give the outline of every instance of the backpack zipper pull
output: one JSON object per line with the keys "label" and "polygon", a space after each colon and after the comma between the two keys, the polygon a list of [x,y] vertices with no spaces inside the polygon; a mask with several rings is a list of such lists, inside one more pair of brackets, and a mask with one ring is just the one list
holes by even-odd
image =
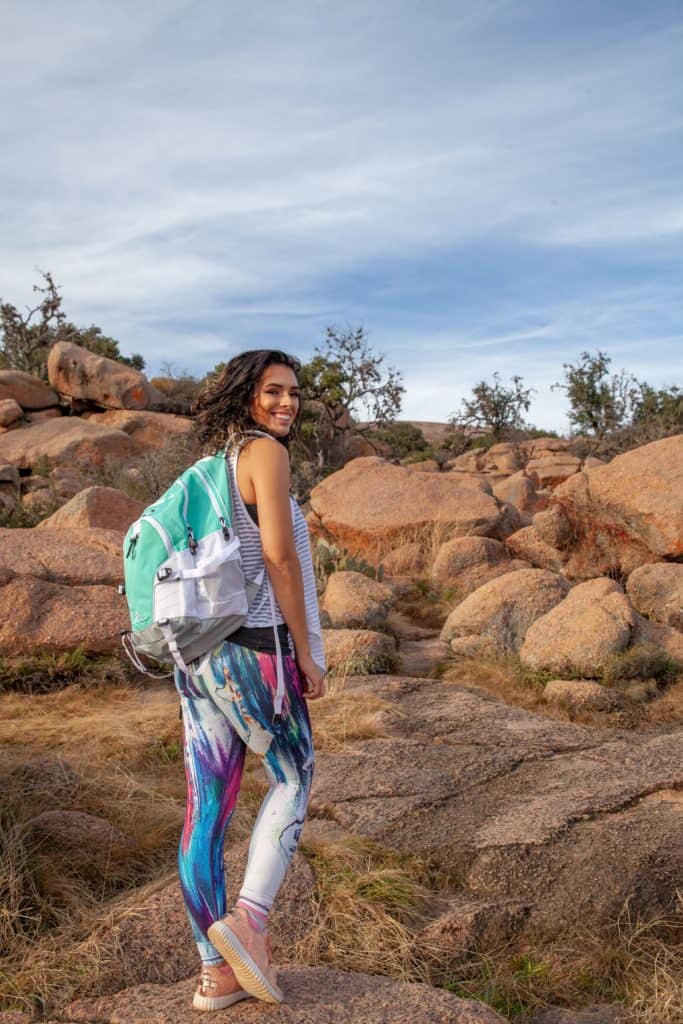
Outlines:
{"label": "backpack zipper pull", "polygon": [[230,528],[227,524],[225,519],[222,517],[220,517],[219,521],[221,525],[223,534],[225,540],[230,540]]}
{"label": "backpack zipper pull", "polygon": [[193,556],[196,552],[198,544],[195,539],[193,531],[191,526],[187,526],[188,545],[191,553]]}
{"label": "backpack zipper pull", "polygon": [[137,543],[138,537],[134,535],[130,540],[128,548],[126,552],[126,558],[134,557],[135,549]]}

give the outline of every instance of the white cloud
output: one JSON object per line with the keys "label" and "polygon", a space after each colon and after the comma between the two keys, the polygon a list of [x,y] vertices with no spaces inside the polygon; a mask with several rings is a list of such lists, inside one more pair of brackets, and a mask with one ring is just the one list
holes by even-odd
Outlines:
{"label": "white cloud", "polygon": [[[683,212],[680,190],[680,51],[683,23],[652,16],[582,24],[557,29],[547,5],[440,3],[382,5],[266,2],[251,9],[235,3],[109,3],[63,0],[50,8],[31,0],[7,9],[0,46],[4,133],[11,146],[0,174],[0,295],[28,302],[36,267],[50,268],[63,286],[67,311],[75,320],[94,321],[155,361],[169,344],[163,323],[183,321],[173,340],[198,355],[239,341],[243,316],[268,325],[295,314],[313,330],[327,314],[356,318],[353,276],[377,275],[376,305],[369,299],[363,315],[387,350],[408,361],[424,336],[431,335],[446,373],[468,351],[473,374],[482,376],[505,352],[537,362],[545,344],[575,352],[613,328],[615,344],[652,336],[642,318],[665,324],[675,296],[664,285],[645,311],[627,304],[632,320],[597,293],[591,270],[572,284],[574,299],[537,294],[533,271],[518,296],[497,295],[515,253],[545,254],[549,263],[571,248],[615,250],[605,288],[612,293],[624,247],[674,246],[680,258]],[[467,327],[423,319],[416,308],[405,336],[383,325],[396,265],[411,266],[416,274],[480,245],[486,246],[491,296],[467,317]]]}

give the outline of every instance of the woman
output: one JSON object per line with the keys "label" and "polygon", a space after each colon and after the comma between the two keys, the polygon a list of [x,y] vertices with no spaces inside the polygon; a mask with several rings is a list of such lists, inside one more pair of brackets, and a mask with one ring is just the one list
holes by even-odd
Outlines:
{"label": "woman", "polygon": [[[289,444],[300,416],[299,361],[281,351],[259,350],[238,354],[198,396],[196,410],[201,442],[214,451],[225,445],[236,529],[247,579],[256,579],[263,569],[263,581],[251,603],[245,624],[216,649],[199,675],[175,673],[184,726],[184,750],[188,790],[185,822],[179,846],[180,883],[203,966],[193,1004],[196,1009],[218,1010],[250,995],[271,1002],[281,1002],[266,929],[268,914],[295,850],[303,825],[312,778],[314,755],[306,701],[323,696],[325,666],[308,532],[303,514],[290,494]],[[253,830],[244,880],[236,907],[227,915],[223,858],[223,839],[235,806],[247,746],[262,758],[269,786]],[[284,676],[284,699],[275,701],[279,677]]]}

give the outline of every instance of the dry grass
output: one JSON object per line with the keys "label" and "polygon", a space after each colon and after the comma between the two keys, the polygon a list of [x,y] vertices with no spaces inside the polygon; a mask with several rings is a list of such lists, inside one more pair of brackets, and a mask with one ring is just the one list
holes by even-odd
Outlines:
{"label": "dry grass", "polygon": [[455,605],[462,596],[455,587],[441,583],[437,580],[421,577],[413,580],[411,586],[399,599],[397,603],[397,610],[403,615],[424,628],[441,629]]}
{"label": "dry grass", "polygon": [[367,739],[387,735],[391,715],[395,714],[393,707],[373,694],[365,692],[346,692],[343,679],[338,679],[335,688],[324,697],[309,705],[313,727],[315,746],[318,751],[333,752],[344,751],[352,741]]}
{"label": "dry grass", "polygon": [[[0,1004],[39,1013],[64,1002],[75,992],[127,984],[125,962],[110,939],[116,924],[140,912],[145,899],[175,879],[175,852],[182,819],[185,786],[177,703],[170,689],[136,690],[122,682],[94,687],[83,682],[51,694],[6,693],[0,697],[0,738],[4,751],[0,825]],[[311,837],[301,842],[316,876],[314,930],[291,954],[297,961],[443,984],[460,995],[482,999],[512,1019],[549,1002],[577,1007],[593,1001],[625,1001],[638,1024],[679,1024],[683,1018],[681,983],[683,959],[674,921],[642,922],[624,910],[610,937],[580,936],[560,947],[553,944],[475,951],[454,970],[417,939],[432,902],[444,894],[445,882],[426,862],[356,837]],[[46,807],[77,809],[105,818],[133,839],[130,861],[93,891],[66,875],[56,881],[60,899],[42,889],[34,851],[27,845],[21,824]],[[390,734],[395,708],[370,692],[346,689],[344,679],[337,679],[330,695],[310,705],[318,750],[347,751],[353,741]],[[516,660],[462,659],[449,665],[442,677],[483,686],[510,702],[538,710],[543,679],[525,671]],[[230,829],[235,840],[248,836],[265,786],[257,759],[248,759],[240,801]],[[680,710],[683,683],[678,682],[661,698]],[[48,772],[22,771],[22,763],[42,760],[55,766]]]}
{"label": "dry grass", "polygon": [[542,695],[545,683],[550,677],[542,673],[535,673],[526,669],[519,659],[513,656],[504,657],[460,657],[449,660],[440,667],[438,674],[441,680],[479,686],[511,705],[535,711],[546,710]]}
{"label": "dry grass", "polygon": [[0,969],[0,1005],[35,1013],[43,1013],[70,1000],[80,993],[105,989],[112,991],[130,984],[127,974],[128,966],[111,934],[128,918],[140,916],[140,908],[153,893],[160,891],[175,880],[177,872],[167,866],[153,881],[141,885],[112,899],[95,904],[84,904],[61,918],[58,927],[38,935],[29,943],[15,944],[13,955],[5,958]]}
{"label": "dry grass", "polygon": [[345,837],[340,839],[303,839],[301,849],[310,860],[316,878],[315,919],[313,930],[293,953],[293,959],[312,964],[333,964],[337,969],[389,975],[406,980],[428,981],[428,968],[425,956],[416,948],[415,935],[426,921],[424,910],[433,883],[426,865],[417,858],[392,852],[368,840],[357,837]]}
{"label": "dry grass", "polygon": [[361,675],[390,674],[396,671],[400,663],[398,651],[384,651],[361,647],[351,652],[346,657],[328,659],[328,669],[327,680],[328,690],[336,689],[350,676]]}
{"label": "dry grass", "polygon": [[140,677],[130,664],[111,654],[89,655],[78,648],[73,651],[60,653],[42,652],[38,654],[0,658],[0,693],[15,692],[31,694],[52,693],[75,682],[82,682],[90,687],[108,685],[115,683],[128,684]]}
{"label": "dry grass", "polygon": [[528,943],[522,948],[505,947],[475,952],[458,966],[457,977],[446,982],[444,987],[465,998],[474,998],[485,1002],[512,1021],[526,1021],[530,1012],[551,1005],[577,1008],[595,1003],[620,1003],[627,1009],[629,1024],[680,1024],[683,1019],[683,951],[680,910],[669,917],[645,921],[633,916],[627,901],[612,928],[600,936],[588,931],[574,934],[562,943]]}
{"label": "dry grass", "polygon": [[[547,704],[542,697],[545,684],[554,676],[548,672],[530,670],[515,655],[495,657],[454,657],[439,665],[436,675],[443,680],[481,687],[510,705],[523,708],[557,720],[608,728],[619,727],[645,730],[662,725],[683,724],[683,678],[677,676],[675,682],[663,690],[655,678],[637,682],[629,678],[617,680],[624,695],[623,709],[609,712],[570,708]],[[639,655],[631,664],[640,664],[642,659]],[[614,671],[612,662],[610,672]]]}
{"label": "dry grass", "polygon": [[34,757],[43,752],[62,756],[75,766],[117,763],[118,767],[139,768],[156,759],[160,749],[170,743],[177,743],[181,734],[178,718],[178,706],[170,690],[146,691],[133,689],[124,682],[117,681],[113,685],[96,687],[80,683],[55,692],[27,696],[21,693],[7,693],[0,697],[0,743],[7,748],[24,747],[31,750]]}

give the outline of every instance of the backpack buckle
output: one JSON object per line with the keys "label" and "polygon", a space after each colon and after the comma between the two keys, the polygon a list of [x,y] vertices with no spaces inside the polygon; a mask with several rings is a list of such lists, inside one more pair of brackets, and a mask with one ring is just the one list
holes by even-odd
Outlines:
{"label": "backpack buckle", "polygon": [[162,581],[166,580],[173,575],[173,569],[167,566],[160,568],[157,572],[157,580]]}

